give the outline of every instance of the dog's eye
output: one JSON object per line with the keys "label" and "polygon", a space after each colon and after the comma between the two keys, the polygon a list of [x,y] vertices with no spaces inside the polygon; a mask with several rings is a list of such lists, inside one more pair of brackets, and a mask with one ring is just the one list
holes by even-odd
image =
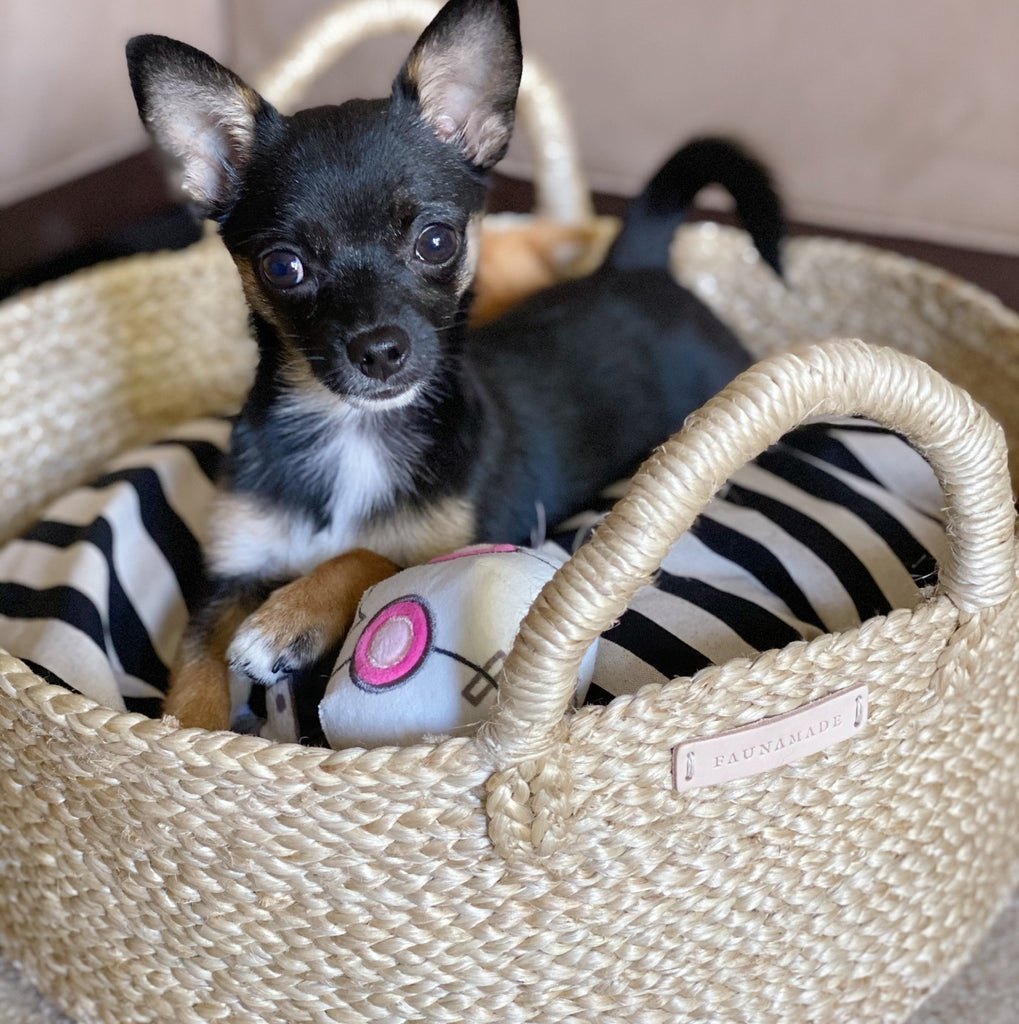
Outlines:
{"label": "dog's eye", "polygon": [[268,284],[278,289],[287,289],[292,288],[304,281],[304,266],[295,252],[280,249],[272,251],[262,256],[259,265],[262,277]]}
{"label": "dog's eye", "polygon": [[457,254],[459,246],[459,240],[457,232],[450,226],[442,224],[431,224],[419,233],[415,245],[415,255],[424,262],[433,266],[437,266],[447,263]]}

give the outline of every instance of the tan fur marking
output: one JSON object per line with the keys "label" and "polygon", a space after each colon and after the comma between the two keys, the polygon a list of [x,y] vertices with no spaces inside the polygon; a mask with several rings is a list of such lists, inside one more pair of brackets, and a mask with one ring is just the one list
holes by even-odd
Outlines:
{"label": "tan fur marking", "polygon": [[314,373],[306,357],[291,339],[292,329],[284,320],[261,286],[257,272],[245,258],[231,254],[234,263],[241,281],[243,293],[250,308],[274,328],[286,355],[286,359],[281,371],[293,386],[304,389],[314,388],[326,390]]}
{"label": "tan fur marking", "polygon": [[[210,206],[222,198],[217,193],[225,159],[241,167],[247,163],[254,143],[254,119],[261,102],[257,93],[245,84],[228,78],[214,88],[178,75],[169,75],[160,83],[159,104],[153,105],[146,120],[160,143],[182,162],[182,189],[202,206]],[[216,152],[215,137],[223,138],[229,146],[229,155]]]}
{"label": "tan fur marking", "polygon": [[274,592],[256,611],[248,615],[242,604],[229,605],[222,613],[209,636],[185,635],[171,672],[171,682],[162,713],[176,719],[182,727],[229,730],[231,714],[230,669],[227,660],[227,650],[238,631],[256,629],[279,653],[298,640],[308,643],[307,660],[312,661],[347,634],[364,590],[398,572],[398,565],[368,550],[355,550],[336,557]]}
{"label": "tan fur marking", "polygon": [[241,280],[242,288],[248,303],[252,310],[273,326],[282,335],[287,334],[287,327],[279,320],[277,312],[272,303],[268,301],[259,283],[257,273],[246,258],[236,256],[232,256],[235,265]]}
{"label": "tan fur marking", "polygon": [[423,117],[432,127],[438,137],[458,147],[469,160],[483,167],[492,165],[501,153],[512,126],[512,112],[507,116],[485,108],[480,99],[488,94],[489,77],[501,62],[501,55],[492,41],[493,36],[479,20],[460,26],[456,48],[447,49],[443,42],[430,39],[412,54],[406,66],[409,78],[416,86]]}
{"label": "tan fur marking", "polygon": [[307,662],[315,660],[343,637],[351,626],[360,598],[369,587],[399,572],[399,567],[389,560],[370,551],[357,549],[335,557],[321,564],[311,572],[276,590],[241,626],[244,631],[257,630],[270,648],[281,653],[295,643],[306,644]]}
{"label": "tan fur marking", "polygon": [[475,279],[478,270],[482,243],[482,229],[483,213],[480,211],[471,217],[467,225],[464,238],[465,250],[465,256],[458,274],[457,285],[457,294],[461,297]]}
{"label": "tan fur marking", "polygon": [[169,690],[163,707],[163,714],[177,719],[183,727],[197,727],[215,730],[229,730],[231,713],[230,674],[226,661],[226,650],[237,628],[243,620],[246,609],[240,606],[232,606],[224,611],[214,628],[211,636],[203,637],[185,634],[171,670]]}
{"label": "tan fur marking", "polygon": [[465,499],[449,498],[423,510],[413,510],[379,519],[360,530],[358,542],[365,547],[382,552],[402,565],[419,564],[468,544],[475,540],[475,512],[472,503]]}

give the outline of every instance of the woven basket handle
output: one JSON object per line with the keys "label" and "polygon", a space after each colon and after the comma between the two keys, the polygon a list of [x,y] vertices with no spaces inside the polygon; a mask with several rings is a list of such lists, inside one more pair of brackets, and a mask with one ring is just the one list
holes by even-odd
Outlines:
{"label": "woven basket handle", "polygon": [[[313,81],[356,45],[370,38],[399,32],[420,33],[442,6],[433,0],[353,0],[335,5],[310,22],[281,57],[262,74],[255,84],[261,94],[282,110],[293,110]],[[569,224],[584,224],[594,215],[588,187],[581,171],[577,145],[562,97],[553,81],[533,58],[525,56],[516,116],[528,136],[533,154],[537,214]]]}
{"label": "woven basket handle", "polygon": [[938,587],[965,613],[997,605],[1009,596],[1014,585],[1013,510],[1003,431],[966,393],[914,357],[854,340],[840,340],[774,356],[750,368],[688,420],[687,424],[640,468],[628,490],[590,539],[544,588],[525,619],[504,668],[497,711],[478,737],[499,770],[546,757],[558,741],[557,730],[569,705],[582,658],[592,641],[622,614],[639,588],[649,582],[673,543],[687,529],[730,475],[809,417],[840,414],[867,416],[903,434],[929,462],[943,487],[947,511],[948,554],[940,568]]}

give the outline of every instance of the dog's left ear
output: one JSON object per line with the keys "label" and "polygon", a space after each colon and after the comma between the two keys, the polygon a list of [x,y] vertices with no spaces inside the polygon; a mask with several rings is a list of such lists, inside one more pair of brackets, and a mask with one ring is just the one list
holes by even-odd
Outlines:
{"label": "dog's left ear", "polygon": [[419,38],[394,85],[394,93],[417,101],[422,116],[440,138],[456,146],[471,164],[487,170],[504,156],[512,133],[522,62],[517,0],[449,0]]}

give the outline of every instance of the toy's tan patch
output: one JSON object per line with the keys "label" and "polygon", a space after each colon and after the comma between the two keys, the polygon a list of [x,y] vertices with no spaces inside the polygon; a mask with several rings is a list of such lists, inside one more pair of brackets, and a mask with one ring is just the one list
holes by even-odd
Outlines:
{"label": "toy's tan patch", "polygon": [[476,326],[491,321],[533,293],[576,275],[576,266],[587,263],[587,256],[601,239],[597,225],[572,225],[536,217],[499,223],[498,218],[489,219],[482,230],[475,284],[475,298],[471,310],[471,323]]}

